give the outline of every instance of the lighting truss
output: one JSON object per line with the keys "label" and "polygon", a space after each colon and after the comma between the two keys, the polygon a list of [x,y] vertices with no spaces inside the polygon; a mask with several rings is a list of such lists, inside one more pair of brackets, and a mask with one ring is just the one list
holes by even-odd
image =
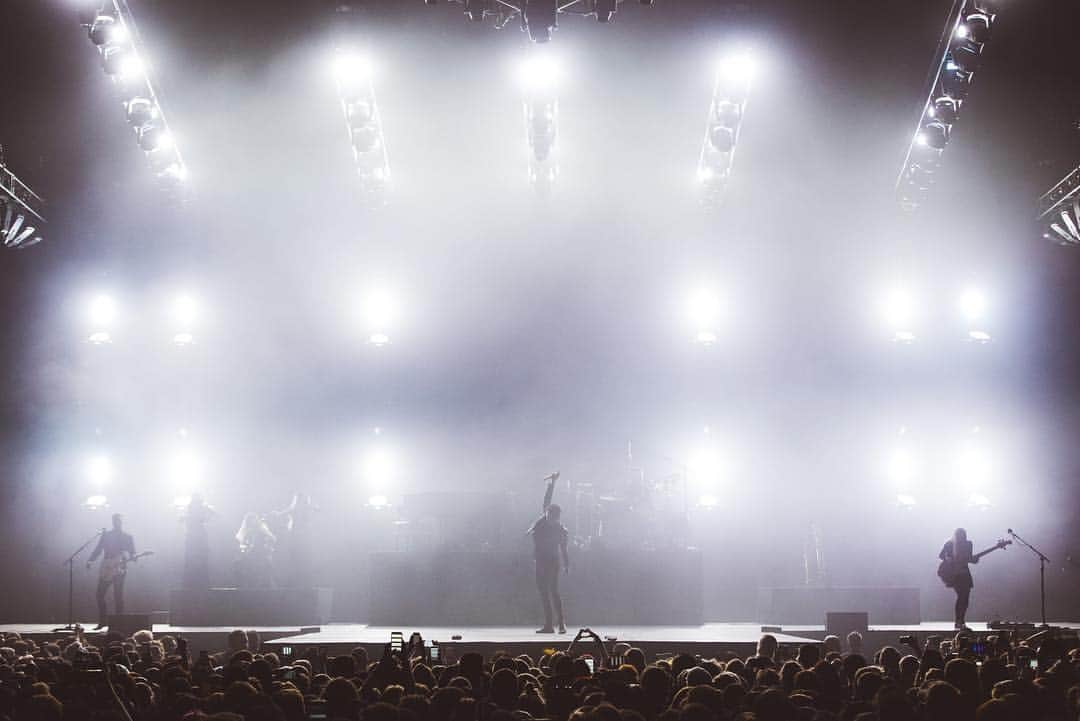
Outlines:
{"label": "lighting truss", "polygon": [[1068,246],[1080,246],[1080,167],[1077,167],[1060,181],[1039,199],[1039,214],[1038,218],[1044,229],[1043,237],[1056,243]]}
{"label": "lighting truss", "polygon": [[339,54],[335,68],[336,85],[360,183],[361,196],[365,203],[373,206],[385,204],[390,180],[390,168],[381,119],[377,104],[370,68],[366,62],[356,57]]}
{"label": "lighting truss", "polygon": [[119,91],[128,123],[156,178],[163,187],[171,191],[179,191],[188,175],[187,168],[165,116],[159,94],[155,89],[137,25],[126,0],[105,0],[93,17],[84,23],[89,37],[99,53],[105,71]]}
{"label": "lighting truss", "polygon": [[23,249],[41,242],[40,225],[46,222],[44,216],[44,200],[16,177],[0,159],[0,239],[4,248]]}
{"label": "lighting truss", "polygon": [[[613,21],[618,7],[624,0],[516,0],[512,2],[505,0],[450,0],[456,4],[463,5],[466,17],[475,22],[491,20],[496,28],[500,29],[517,19],[522,30],[527,33],[532,41],[540,43],[548,42],[558,26],[558,16],[563,14],[595,17],[599,22],[606,23]],[[639,0],[644,5],[652,5],[654,0]],[[436,0],[425,0],[426,4],[436,4]]]}
{"label": "lighting truss", "polygon": [[555,92],[551,87],[531,89],[527,91],[523,103],[526,138],[529,152],[528,173],[530,182],[540,195],[546,195],[551,189],[559,173],[556,147],[559,107]]}
{"label": "lighting truss", "polygon": [[906,210],[913,210],[922,202],[934,184],[940,167],[941,159],[970,90],[973,79],[978,69],[996,17],[990,0],[954,0],[928,78],[929,92],[923,105],[918,124],[912,136],[903,165],[896,181],[897,199]]}
{"label": "lighting truss", "polygon": [[697,170],[697,177],[701,185],[704,201],[711,204],[720,201],[729,182],[751,85],[751,73],[749,61],[745,58],[734,58],[726,61],[718,68]]}

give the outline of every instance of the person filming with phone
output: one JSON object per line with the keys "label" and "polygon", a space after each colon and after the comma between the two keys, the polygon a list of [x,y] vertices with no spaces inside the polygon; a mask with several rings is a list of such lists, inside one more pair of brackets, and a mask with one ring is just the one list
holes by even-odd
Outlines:
{"label": "person filming with phone", "polygon": [[562,572],[569,573],[568,544],[568,531],[561,523],[561,507],[552,502],[554,491],[554,485],[560,474],[557,470],[544,479],[547,485],[543,503],[543,515],[534,522],[527,532],[533,539],[536,581],[545,616],[544,626],[536,633],[554,633],[553,614],[559,633],[566,633],[562,602],[559,590],[560,560]]}

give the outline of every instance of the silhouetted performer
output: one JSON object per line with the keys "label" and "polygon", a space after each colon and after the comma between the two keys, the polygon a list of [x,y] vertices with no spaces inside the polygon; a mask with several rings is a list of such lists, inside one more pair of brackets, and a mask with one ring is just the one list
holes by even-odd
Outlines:
{"label": "silhouetted performer", "polygon": [[312,587],[313,583],[312,563],[315,556],[313,552],[315,515],[320,510],[307,493],[296,492],[289,506],[281,510],[271,513],[269,519],[273,524],[271,529],[278,539],[277,550],[278,561],[276,569],[278,584],[288,587]]}
{"label": "silhouetted performer", "polygon": [[98,543],[87,562],[87,569],[98,557],[104,555],[100,569],[96,595],[99,619],[97,629],[104,628],[107,618],[106,597],[109,586],[113,587],[115,613],[120,614],[124,613],[124,602],[123,595],[127,561],[135,556],[133,537],[122,530],[122,516],[115,513],[112,517],[113,528],[102,533]]}
{"label": "silhouetted performer", "polygon": [[939,555],[939,559],[943,561],[948,560],[955,564],[955,574],[951,580],[951,585],[956,594],[954,626],[958,629],[965,628],[965,617],[969,604],[973,581],[968,564],[978,562],[978,557],[974,555],[972,542],[967,539],[966,530],[958,527],[954,532],[952,538],[946,541]]}
{"label": "silhouetted performer", "polygon": [[189,589],[206,589],[210,587],[209,574],[209,544],[206,523],[216,515],[214,509],[205,502],[200,494],[193,494],[182,518],[185,528],[185,562],[183,580],[183,587]]}
{"label": "silhouetted performer", "polygon": [[562,567],[568,574],[569,566],[567,549],[568,537],[567,529],[560,522],[561,508],[552,502],[555,482],[560,474],[556,472],[546,478],[547,486],[543,504],[544,515],[534,522],[527,533],[533,538],[536,581],[545,614],[545,625],[536,633],[554,633],[553,620],[553,609],[560,633],[566,633],[561,597],[559,591],[560,557],[562,561]]}
{"label": "silhouetted performer", "polygon": [[238,585],[242,587],[264,588],[273,586],[273,557],[275,537],[261,517],[252,511],[245,515],[242,524],[235,537],[239,545],[240,557],[237,563]]}

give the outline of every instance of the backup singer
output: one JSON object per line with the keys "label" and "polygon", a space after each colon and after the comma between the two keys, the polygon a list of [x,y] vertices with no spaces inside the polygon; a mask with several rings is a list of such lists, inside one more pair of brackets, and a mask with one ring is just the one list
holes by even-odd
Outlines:
{"label": "backup singer", "polygon": [[536,633],[554,633],[553,618],[553,606],[559,633],[566,633],[561,596],[559,592],[560,557],[563,571],[569,573],[569,564],[567,548],[568,540],[568,530],[560,523],[561,507],[552,502],[555,482],[560,474],[556,472],[546,478],[547,484],[543,505],[544,514],[532,524],[528,532],[533,538],[536,582],[541,599],[545,616],[545,625]]}
{"label": "backup singer", "polygon": [[134,541],[131,535],[123,532],[121,514],[113,514],[112,519],[113,529],[102,532],[96,547],[87,561],[86,567],[90,568],[93,562],[100,556],[104,556],[100,569],[96,595],[99,617],[98,630],[105,626],[107,618],[106,597],[109,587],[113,587],[115,613],[120,614],[124,613],[124,601],[123,596],[127,562],[135,557]]}
{"label": "backup singer", "polygon": [[973,563],[978,563],[979,557],[973,553],[973,543],[967,539],[966,530],[958,527],[951,538],[946,541],[939,555],[939,559],[954,564],[954,574],[951,580],[951,586],[956,594],[954,625],[956,629],[966,628],[965,621],[966,612],[969,606],[971,589],[973,588],[973,581],[968,564]]}

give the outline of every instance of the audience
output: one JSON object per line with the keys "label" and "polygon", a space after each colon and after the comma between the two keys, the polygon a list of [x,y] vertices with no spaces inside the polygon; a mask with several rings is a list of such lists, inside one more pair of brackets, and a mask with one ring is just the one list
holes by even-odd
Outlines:
{"label": "audience", "polygon": [[284,658],[262,651],[256,632],[234,631],[224,652],[191,659],[184,639],[155,636],[145,629],[126,639],[114,633],[92,642],[80,632],[66,640],[42,643],[14,634],[0,635],[0,721],[431,721],[853,721],[1080,721],[1080,650],[1048,633],[1017,641],[1004,632],[989,635],[964,632],[941,644],[904,639],[910,654],[886,645],[867,663],[860,634],[848,634],[846,654],[838,637],[793,648],[782,646],[772,634],[762,636],[752,657],[741,659],[730,653],[707,659],[685,653],[651,659],[641,648],[575,641],[569,652],[549,652],[539,658],[498,654],[489,659],[470,652],[455,660],[425,664],[422,653],[389,653],[372,663],[362,647],[347,655],[328,657],[313,650],[302,658]]}

